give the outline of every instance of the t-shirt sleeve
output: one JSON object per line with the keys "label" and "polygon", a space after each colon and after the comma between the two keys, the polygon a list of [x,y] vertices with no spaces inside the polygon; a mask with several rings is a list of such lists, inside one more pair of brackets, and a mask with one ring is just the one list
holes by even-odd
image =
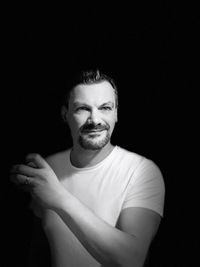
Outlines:
{"label": "t-shirt sleeve", "polygon": [[164,180],[161,172],[157,165],[151,160],[144,158],[134,171],[131,178],[130,183],[128,187],[126,196],[123,205],[122,209],[130,207],[141,207],[153,210],[159,214],[163,217],[164,208],[165,188]]}

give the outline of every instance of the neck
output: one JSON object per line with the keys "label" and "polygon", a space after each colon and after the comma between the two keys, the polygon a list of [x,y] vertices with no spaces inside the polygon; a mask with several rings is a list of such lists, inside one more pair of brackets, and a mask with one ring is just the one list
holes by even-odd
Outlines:
{"label": "neck", "polygon": [[71,160],[72,164],[76,167],[82,168],[85,167],[89,167],[93,166],[97,164],[107,157],[110,154],[114,147],[111,143],[108,143],[106,146],[99,150],[87,150],[80,147],[81,146],[76,147],[74,146],[71,152]]}

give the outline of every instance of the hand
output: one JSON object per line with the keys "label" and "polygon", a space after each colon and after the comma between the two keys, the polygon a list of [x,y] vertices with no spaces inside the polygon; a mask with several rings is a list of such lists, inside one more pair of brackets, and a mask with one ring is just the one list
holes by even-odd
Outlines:
{"label": "hand", "polygon": [[14,165],[11,170],[11,180],[15,183],[19,185],[23,185],[31,194],[34,199],[41,205],[46,208],[52,209],[57,208],[60,204],[62,196],[66,193],[66,190],[59,181],[56,175],[52,169],[46,161],[38,154],[29,154],[26,158],[26,164]]}

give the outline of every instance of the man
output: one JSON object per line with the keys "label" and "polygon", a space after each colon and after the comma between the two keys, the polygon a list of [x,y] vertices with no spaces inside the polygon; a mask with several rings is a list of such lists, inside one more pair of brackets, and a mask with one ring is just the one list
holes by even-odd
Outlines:
{"label": "man", "polygon": [[116,85],[112,79],[98,71],[83,72],[74,83],[68,95],[62,108],[62,116],[70,127],[73,143],[73,148],[50,156],[44,160],[39,154],[29,154],[26,159],[26,164],[15,165],[12,170],[13,181],[19,184],[23,184],[30,192],[33,199],[32,206],[36,215],[41,218],[43,227],[49,242],[52,259],[52,266],[57,267],[89,266],[93,267],[100,266],[128,266],[141,267],[144,263],[151,243],[158,229],[163,212],[165,188],[161,172],[154,162],[142,156],[111,144],[111,136],[117,121],[117,112],[118,98]]}

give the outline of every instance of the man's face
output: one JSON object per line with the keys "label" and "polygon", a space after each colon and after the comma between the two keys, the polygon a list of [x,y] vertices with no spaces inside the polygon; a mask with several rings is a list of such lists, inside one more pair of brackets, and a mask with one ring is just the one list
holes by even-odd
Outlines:
{"label": "man's face", "polygon": [[117,111],[115,97],[115,93],[113,88],[110,83],[106,81],[102,81],[102,82],[94,84],[88,85],[81,84],[76,86],[71,93],[69,101],[69,107],[66,115],[67,119],[71,132],[74,146],[78,145],[85,149],[92,150],[97,150],[102,148],[109,143],[115,124],[117,120]]}

